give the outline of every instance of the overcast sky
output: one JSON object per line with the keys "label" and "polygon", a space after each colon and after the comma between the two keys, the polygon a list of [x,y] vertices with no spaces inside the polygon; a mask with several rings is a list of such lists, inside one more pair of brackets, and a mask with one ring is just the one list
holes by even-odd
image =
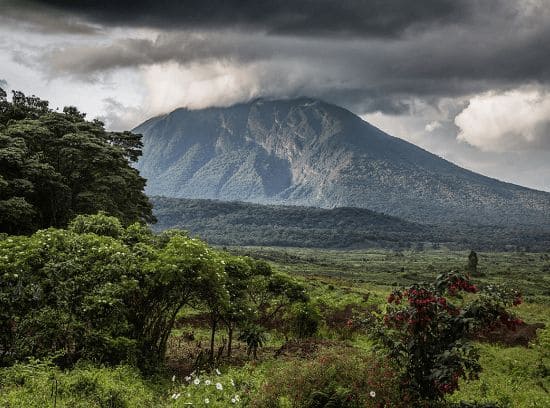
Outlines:
{"label": "overcast sky", "polygon": [[130,129],[150,117],[183,106],[193,108],[229,105],[259,97],[278,98],[301,96],[316,97],[342,105],[383,130],[414,143],[464,167],[506,181],[550,191],[550,0],[192,0],[131,1],[127,0],[56,0],[46,1],[0,0],[0,87],[20,90],[50,100],[52,108],[75,104],[91,118],[100,117],[113,130]]}

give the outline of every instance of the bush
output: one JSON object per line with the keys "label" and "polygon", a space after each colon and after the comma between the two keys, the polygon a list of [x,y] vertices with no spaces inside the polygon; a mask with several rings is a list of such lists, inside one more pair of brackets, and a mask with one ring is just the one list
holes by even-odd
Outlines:
{"label": "bush", "polygon": [[471,284],[468,277],[456,272],[450,272],[438,276],[434,284],[416,284],[403,291],[397,290],[389,295],[387,309],[382,321],[372,336],[389,352],[389,356],[400,366],[402,383],[407,392],[417,405],[425,404],[431,406],[435,402],[443,400],[446,394],[451,394],[458,389],[460,378],[476,379],[481,369],[479,362],[479,353],[470,340],[473,334],[482,327],[489,326],[496,321],[504,321],[509,328],[522,322],[506,311],[505,306],[521,304],[521,295],[515,291],[488,288],[484,294],[471,302],[461,305],[451,303],[452,298],[461,298],[461,292],[478,293],[478,288]]}
{"label": "bush", "polygon": [[317,332],[321,321],[321,316],[317,307],[308,301],[307,303],[298,303],[292,308],[286,317],[291,333],[298,338],[306,338],[314,336]]}
{"label": "bush", "polygon": [[381,406],[404,407],[409,405],[401,400],[399,386],[395,370],[385,361],[373,354],[369,354],[353,348],[336,348],[322,351],[312,359],[307,361],[294,361],[284,366],[276,366],[266,375],[268,379],[251,403],[253,407],[276,408],[280,406],[301,407],[344,407],[348,408],[361,407],[376,407]]}
{"label": "bush", "polygon": [[[204,243],[181,234],[174,234],[166,241],[155,241],[147,231],[134,225],[124,229],[116,218],[99,214],[91,216],[79,216],[72,222],[69,230],[50,229],[39,231],[29,237],[8,237],[0,242],[0,367],[32,357],[44,358],[55,354],[58,365],[69,367],[82,358],[102,364],[137,363],[145,370],[153,370],[162,364],[168,338],[177,312],[191,300],[216,299],[226,296],[224,289],[225,280],[224,267],[218,252],[209,249]],[[124,239],[134,244],[129,246]]]}

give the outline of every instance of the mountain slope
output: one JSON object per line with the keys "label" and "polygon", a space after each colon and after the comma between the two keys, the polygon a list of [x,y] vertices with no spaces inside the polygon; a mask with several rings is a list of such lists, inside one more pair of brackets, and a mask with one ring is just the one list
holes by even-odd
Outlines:
{"label": "mountain slope", "polygon": [[137,164],[141,174],[149,180],[146,191],[149,195],[247,201],[266,204],[278,204],[326,207],[360,207],[424,223],[462,223],[550,225],[550,194],[498,181],[461,168],[401,139],[386,134],[345,109],[313,99],[302,98],[293,100],[273,101],[259,100],[226,108],[212,108],[194,111],[179,109],[169,114],[148,120],[133,131],[144,134],[143,156]]}

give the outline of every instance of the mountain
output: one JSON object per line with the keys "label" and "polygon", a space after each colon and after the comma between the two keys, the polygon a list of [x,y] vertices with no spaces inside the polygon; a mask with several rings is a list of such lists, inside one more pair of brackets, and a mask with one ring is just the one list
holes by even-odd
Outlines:
{"label": "mountain", "polygon": [[183,229],[206,240],[210,243],[220,245],[236,245],[333,248],[411,248],[423,248],[427,245],[434,247],[444,246],[452,249],[507,250],[528,249],[534,251],[547,251],[550,247],[550,231],[542,228],[522,227],[447,225],[422,225],[361,208],[346,208],[324,209],[313,207],[265,205],[233,201],[229,202],[201,199],[180,199],[152,196],[151,200],[154,207],[154,214],[159,221],[152,227],[157,231],[174,228]]}
{"label": "mountain", "polygon": [[289,100],[257,100],[224,108],[211,108],[199,110],[178,109],[168,114],[152,118],[133,130],[143,135],[143,155],[136,166],[147,180],[147,194],[173,197],[247,201],[257,203],[311,206],[327,208],[342,207],[364,208],[421,223],[460,223],[494,225],[525,225],[550,226],[550,194],[499,181],[459,167],[404,140],[388,135],[347,110],[309,97]]}

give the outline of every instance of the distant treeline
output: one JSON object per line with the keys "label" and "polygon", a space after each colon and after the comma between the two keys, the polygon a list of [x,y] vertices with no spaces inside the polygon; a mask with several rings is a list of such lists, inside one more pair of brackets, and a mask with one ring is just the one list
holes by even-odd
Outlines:
{"label": "distant treeline", "polygon": [[158,222],[154,227],[158,231],[173,228],[184,229],[203,238],[213,244],[331,248],[368,248],[372,247],[425,249],[445,246],[454,249],[475,248],[481,250],[517,250],[546,251],[550,249],[550,231],[526,226],[484,226],[451,224],[441,225],[424,225],[407,221],[365,209],[353,208],[325,209],[310,207],[263,205],[240,202],[226,202],[213,200],[151,197]]}

